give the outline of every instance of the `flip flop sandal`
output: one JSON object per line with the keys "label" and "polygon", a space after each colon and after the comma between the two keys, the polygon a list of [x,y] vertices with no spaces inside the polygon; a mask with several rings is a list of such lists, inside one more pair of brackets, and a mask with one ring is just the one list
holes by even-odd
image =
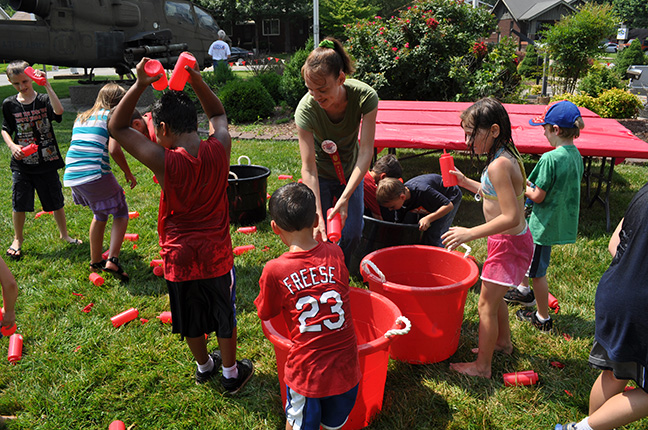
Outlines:
{"label": "flip flop sandal", "polygon": [[16,261],[20,260],[22,257],[22,253],[21,248],[17,249],[11,246],[10,246],[8,250],[6,251],[6,255],[10,257],[12,259]]}
{"label": "flip flop sandal", "polygon": [[75,238],[70,241],[66,242],[70,245],[78,245],[82,244],[82,241],[76,238]]}
{"label": "flip flop sandal", "polygon": [[89,269],[94,272],[99,271],[103,271],[105,268],[106,260],[102,259],[101,261],[94,263],[90,263],[89,265]]}
{"label": "flip flop sandal", "polygon": [[111,273],[112,274],[121,281],[125,282],[129,282],[129,277],[124,271],[122,267],[119,263],[119,259],[116,257],[111,257],[106,260],[116,265],[118,268],[117,270],[109,269],[105,267],[102,270],[105,272]]}

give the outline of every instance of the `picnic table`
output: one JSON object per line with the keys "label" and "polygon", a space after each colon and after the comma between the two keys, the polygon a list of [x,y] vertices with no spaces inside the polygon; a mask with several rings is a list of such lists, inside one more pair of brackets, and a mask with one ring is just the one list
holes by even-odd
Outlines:
{"label": "picnic table", "polygon": [[[381,100],[378,107],[375,142],[375,149],[389,148],[393,152],[397,148],[412,148],[438,151],[443,149],[466,151],[465,136],[460,124],[459,114],[473,103],[455,102],[408,101]],[[610,230],[609,198],[610,186],[615,165],[627,158],[648,159],[648,143],[638,138],[616,120],[603,118],[585,108],[579,108],[586,125],[579,136],[574,142],[583,157],[585,170],[584,177],[586,184],[588,208],[598,201],[605,207],[606,227]],[[529,125],[529,119],[543,114],[547,106],[541,105],[503,104],[511,120],[513,138],[516,146],[521,153],[534,154],[542,154],[553,149],[544,136],[541,128]],[[601,165],[598,172],[593,172],[593,159],[600,159]],[[596,189],[593,195],[591,191],[593,183]]]}

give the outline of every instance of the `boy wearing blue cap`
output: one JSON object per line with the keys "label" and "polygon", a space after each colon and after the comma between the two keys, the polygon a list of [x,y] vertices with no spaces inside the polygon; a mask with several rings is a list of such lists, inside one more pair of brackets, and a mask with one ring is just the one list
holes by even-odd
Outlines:
{"label": "boy wearing blue cap", "polygon": [[[573,141],[585,126],[578,107],[571,102],[566,100],[551,104],[542,116],[529,120],[532,126],[543,126],[545,137],[555,149],[542,155],[539,161],[528,178],[526,196],[534,202],[528,224],[534,240],[534,254],[527,276],[521,285],[508,291],[504,300],[528,306],[537,305],[537,311],[525,309],[518,310],[516,314],[518,319],[531,322],[535,327],[543,331],[550,331],[552,327],[548,304],[548,284],[546,278],[546,272],[549,264],[552,245],[574,243],[577,235],[580,201],[580,185],[583,173],[583,164],[581,156]],[[533,292],[529,286],[529,277],[533,280]]]}

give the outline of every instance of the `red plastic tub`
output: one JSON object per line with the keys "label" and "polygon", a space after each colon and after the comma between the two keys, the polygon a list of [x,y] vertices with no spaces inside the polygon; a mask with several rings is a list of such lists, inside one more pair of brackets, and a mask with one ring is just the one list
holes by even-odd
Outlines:
{"label": "red plastic tub", "polygon": [[[357,400],[348,420],[343,429],[348,430],[360,429],[366,427],[370,422],[374,415],[381,411],[382,406],[389,354],[389,346],[393,339],[402,336],[393,336],[388,338],[383,335],[389,330],[403,329],[402,324],[395,321],[402,315],[397,306],[383,296],[374,292],[351,287],[350,291],[351,311],[356,331],[361,369],[363,376],[360,382]],[[286,389],[284,379],[284,367],[292,342],[288,337],[289,333],[282,313],[269,321],[262,321],[262,328],[265,335],[274,345],[277,365],[277,369],[283,406],[286,400]]]}
{"label": "red plastic tub", "polygon": [[463,319],[465,302],[468,290],[478,279],[479,271],[475,262],[462,253],[437,247],[422,245],[408,245],[384,248],[368,254],[361,262],[361,274],[371,290],[382,294],[395,303],[412,323],[412,329],[407,336],[396,338],[390,348],[390,354],[393,359],[415,364],[440,362],[450,357],[457,350]]}

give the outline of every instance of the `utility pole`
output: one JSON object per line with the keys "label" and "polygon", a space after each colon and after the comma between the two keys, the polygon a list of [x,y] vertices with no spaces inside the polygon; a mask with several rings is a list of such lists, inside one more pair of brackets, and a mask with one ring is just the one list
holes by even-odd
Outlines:
{"label": "utility pole", "polygon": [[319,1],[317,0],[313,0],[313,34],[314,46],[316,49],[319,45]]}

